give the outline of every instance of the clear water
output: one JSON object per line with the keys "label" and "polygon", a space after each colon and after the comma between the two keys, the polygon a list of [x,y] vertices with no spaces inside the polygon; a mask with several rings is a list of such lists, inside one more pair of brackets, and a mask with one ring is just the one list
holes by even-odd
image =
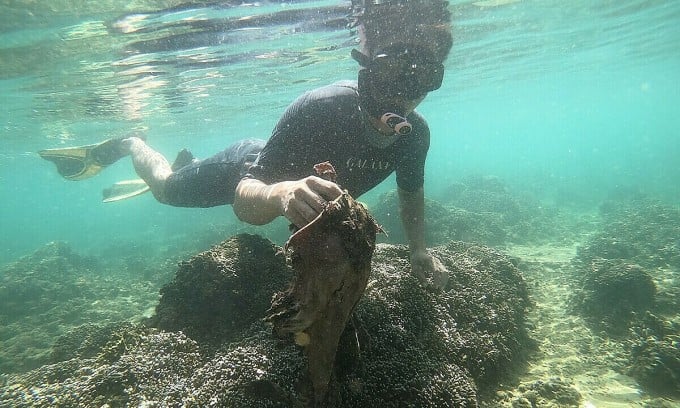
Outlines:
{"label": "clear water", "polygon": [[[182,1],[7,1],[0,4],[0,138],[3,148],[0,152],[0,264],[11,261],[53,240],[67,240],[77,252],[95,251],[113,244],[134,245],[179,237],[190,240],[191,231],[212,227],[230,235],[240,228],[229,206],[211,209],[177,209],[156,204],[150,195],[114,204],[101,204],[101,189],[116,181],[135,177],[128,160],[120,161],[95,178],[79,182],[65,181],[35,153],[39,149],[90,143],[136,131],[145,132],[148,142],[170,157],[185,146],[202,158],[243,137],[266,137],[289,102],[306,89],[355,76],[356,65],[348,56],[354,40],[340,24],[319,24],[343,16],[342,2],[264,3],[232,7],[213,5],[178,6]],[[429,119],[433,140],[427,166],[427,194],[434,196],[449,183],[469,174],[497,175],[513,186],[529,188],[555,203],[583,208],[597,204],[606,192],[619,187],[636,187],[674,203],[680,203],[680,1],[616,0],[585,1],[528,0],[497,7],[482,7],[468,2],[452,1],[455,45],[446,64],[447,73],[443,87],[429,97],[418,109]],[[258,24],[264,14],[304,9],[308,14],[285,21]],[[381,192],[395,187],[391,179],[362,198],[369,203]],[[234,27],[233,17],[255,16]]]}

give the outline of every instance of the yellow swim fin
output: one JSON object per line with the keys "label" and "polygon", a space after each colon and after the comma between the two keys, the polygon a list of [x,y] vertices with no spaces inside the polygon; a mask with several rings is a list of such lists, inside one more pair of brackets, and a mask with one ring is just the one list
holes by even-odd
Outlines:
{"label": "yellow swim fin", "polygon": [[104,141],[96,144],[81,146],[41,150],[38,153],[42,158],[53,162],[56,166],[59,173],[65,178],[71,180],[82,180],[93,176],[97,174],[104,168],[120,159],[128,154],[126,150],[122,148],[121,143],[122,139],[108,139]]}

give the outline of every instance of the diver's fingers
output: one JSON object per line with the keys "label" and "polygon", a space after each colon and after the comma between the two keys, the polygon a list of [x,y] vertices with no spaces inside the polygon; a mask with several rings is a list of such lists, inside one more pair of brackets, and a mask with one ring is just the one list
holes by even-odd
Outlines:
{"label": "diver's fingers", "polygon": [[298,202],[296,206],[289,211],[286,216],[289,220],[299,228],[303,227],[312,221],[317,217],[320,212],[315,210],[310,206],[303,202]]}
{"label": "diver's fingers", "polygon": [[336,199],[342,192],[338,185],[334,183],[315,176],[310,176],[303,179],[290,183],[284,196],[283,201],[283,214],[296,226],[301,227],[314,220],[326,207],[328,201]]}
{"label": "diver's fingers", "polygon": [[313,190],[308,184],[308,179],[303,179],[298,181],[291,183],[283,198],[283,215],[287,218],[294,224],[299,227],[303,226],[315,219],[317,215],[323,211],[326,201]]}
{"label": "diver's fingers", "polygon": [[316,176],[311,176],[306,179],[307,183],[311,190],[326,201],[330,201],[335,199],[342,194],[342,189],[335,183]]}

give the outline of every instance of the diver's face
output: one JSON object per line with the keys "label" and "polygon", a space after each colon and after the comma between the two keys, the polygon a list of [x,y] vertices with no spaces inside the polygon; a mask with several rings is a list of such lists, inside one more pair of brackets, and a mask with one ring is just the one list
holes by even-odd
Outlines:
{"label": "diver's face", "polygon": [[439,88],[443,79],[444,67],[426,47],[421,47],[405,44],[397,44],[377,50],[371,58],[353,49],[352,55],[364,68],[367,81],[376,99],[385,99],[398,101],[400,105],[404,104],[415,103],[414,107],[430,92]]}

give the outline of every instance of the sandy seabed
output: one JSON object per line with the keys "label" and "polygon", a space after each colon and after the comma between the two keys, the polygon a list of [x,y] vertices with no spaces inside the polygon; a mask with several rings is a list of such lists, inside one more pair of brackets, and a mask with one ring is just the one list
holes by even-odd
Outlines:
{"label": "sandy seabed", "polygon": [[[537,349],[518,374],[518,384],[501,387],[497,394],[497,399],[490,406],[517,406],[511,402],[525,389],[524,385],[557,377],[574,387],[582,395],[581,406],[587,408],[598,407],[680,407],[680,402],[667,399],[653,398],[647,395],[632,377],[620,373],[617,368],[627,365],[623,344],[593,333],[581,317],[569,313],[570,279],[571,260],[576,256],[579,243],[567,246],[551,245],[528,246],[515,245],[505,248],[508,254],[521,260],[523,273],[528,284],[534,305],[528,315],[530,336],[537,342]],[[561,406],[547,401],[545,406]]]}

